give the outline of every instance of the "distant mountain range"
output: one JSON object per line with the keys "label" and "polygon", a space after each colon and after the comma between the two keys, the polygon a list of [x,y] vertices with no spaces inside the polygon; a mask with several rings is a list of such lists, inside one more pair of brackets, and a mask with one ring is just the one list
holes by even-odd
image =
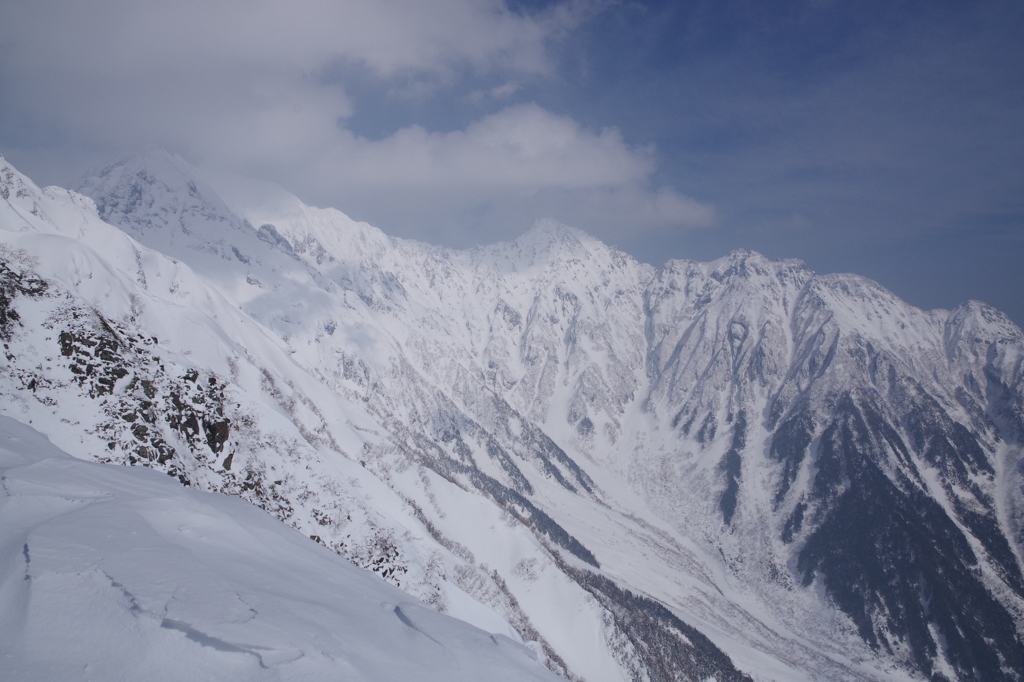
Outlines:
{"label": "distant mountain range", "polygon": [[0,160],[0,330],[6,350],[0,373],[0,412],[41,432],[78,459],[155,468],[196,489],[239,496],[435,609],[525,644],[554,674],[590,682],[649,680],[1024,680],[1024,382],[1024,334],[999,311],[974,301],[951,311],[914,309],[873,281],[853,275],[816,275],[800,263],[739,251],[711,263],[671,261],[657,269],[572,228],[543,220],[515,241],[461,251],[392,238],[333,209],[311,208],[278,187],[198,169],[156,148],[106,168],[74,191],[38,187]]}

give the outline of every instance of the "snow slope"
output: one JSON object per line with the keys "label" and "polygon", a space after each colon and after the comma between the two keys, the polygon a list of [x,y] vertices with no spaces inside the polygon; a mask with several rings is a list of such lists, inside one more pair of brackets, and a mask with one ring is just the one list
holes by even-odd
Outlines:
{"label": "snow slope", "polygon": [[118,468],[86,462],[67,455],[31,427],[0,416],[0,611],[0,677],[10,680],[215,679],[276,680],[344,679],[361,681],[556,680],[531,651],[504,636],[490,634],[432,610],[372,574],[361,570],[238,498],[188,489],[162,474],[142,468]]}
{"label": "snow slope", "polygon": [[[327,347],[323,369],[303,367],[294,340],[271,329],[306,329],[277,316],[278,306],[257,295],[249,306],[266,314],[267,327],[254,319],[223,285],[208,281],[183,262],[161,255],[100,220],[91,201],[56,187],[40,190],[7,166],[3,242],[8,244],[3,272],[6,357],[1,388],[5,411],[44,430],[59,446],[96,461],[146,465],[166,471],[188,485],[241,496],[438,609],[527,643],[551,669],[593,679],[627,679],[617,651],[634,645],[609,638],[610,610],[563,570],[556,544],[580,551],[578,542],[516,489],[526,478],[486,433],[463,415],[453,415],[488,456],[479,466],[449,459],[438,461],[409,453],[421,434],[405,431],[403,408],[365,360],[387,361],[395,345],[367,312],[368,303],[341,290],[337,326],[339,344]],[[278,248],[258,239],[271,253],[240,259],[230,247],[220,250],[236,262],[253,268],[263,280],[289,286],[309,270],[293,257],[276,261]],[[696,642],[677,646],[690,658],[710,650],[708,663],[692,666],[693,675],[732,669],[711,644],[694,635]],[[191,226],[200,263],[214,251],[212,230]],[[399,361],[389,368],[394,381],[417,376]],[[505,466],[515,475],[510,488],[487,474],[506,475]],[[438,397],[421,384],[409,387],[433,402]],[[337,295],[328,282],[312,295]],[[675,616],[664,612],[657,619],[671,625]],[[491,497],[481,501],[478,486],[484,486]],[[333,338],[324,325],[313,333]]]}
{"label": "snow slope", "polygon": [[659,268],[644,265],[573,228],[543,220],[517,240],[461,252],[392,238],[335,210],[308,207],[282,189],[200,171],[156,149],[114,164],[82,185],[85,196],[55,188],[39,189],[7,165],[0,169],[3,314],[0,323],[7,352],[0,376],[0,407],[82,458],[159,468],[193,487],[241,496],[433,607],[526,643],[550,669],[575,680],[737,679],[776,680],[1021,679],[1024,582],[1021,577],[1024,334],[997,311],[973,301],[951,312],[915,310],[871,281],[851,275],[816,275],[801,264],[739,251],[711,263],[672,261]]}

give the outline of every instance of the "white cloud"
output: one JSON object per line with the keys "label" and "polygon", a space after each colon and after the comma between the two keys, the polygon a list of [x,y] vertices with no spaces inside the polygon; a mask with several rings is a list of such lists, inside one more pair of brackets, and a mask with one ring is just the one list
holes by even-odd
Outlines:
{"label": "white cloud", "polygon": [[[614,241],[623,233],[683,227],[706,227],[714,221],[714,209],[666,188],[651,192],[646,186],[656,164],[652,148],[629,146],[615,128],[590,132],[568,117],[555,115],[534,104],[512,106],[477,121],[462,130],[440,133],[412,125],[380,140],[368,140],[338,127],[320,126],[321,137],[301,151],[305,160],[279,164],[272,157],[250,155],[238,170],[253,176],[270,177],[317,203],[334,205],[360,218],[407,236],[460,245],[514,236],[539,217],[552,216]],[[283,153],[299,146],[284,144]],[[484,228],[489,237],[478,234]]]}
{"label": "white cloud", "polygon": [[454,216],[445,236],[454,243],[467,244],[479,241],[476,231],[482,228],[502,238],[509,238],[522,231],[522,227],[541,217],[553,217],[564,223],[581,227],[608,243],[622,245],[648,241],[658,241],[681,229],[699,229],[714,226],[717,216],[713,206],[695,200],[666,187],[651,192],[642,182],[608,187],[589,187],[573,189],[546,189],[527,199],[504,196],[477,207],[461,216]]}
{"label": "white cloud", "polygon": [[495,99],[504,99],[509,97],[521,89],[521,87],[518,83],[510,81],[502,85],[492,88],[489,92],[490,96]]}
{"label": "white cloud", "polygon": [[545,42],[575,20],[573,11],[563,9],[527,17],[508,11],[501,0],[295,0],[287,3],[268,0],[170,0],[154,3],[125,0],[79,0],[16,1],[5,3],[0,29],[0,82],[3,116],[9,120],[41,122],[95,144],[130,148],[156,141],[189,153],[212,137],[231,136],[234,129],[258,129],[276,118],[282,123],[309,124],[307,118],[287,115],[287,111],[301,107],[306,115],[335,121],[351,116],[352,106],[339,85],[327,83],[324,75],[340,65],[357,65],[383,79],[400,75],[443,79],[467,68],[477,73],[541,73],[548,67]]}
{"label": "white cloud", "polygon": [[[238,63],[289,66],[306,70],[319,69],[329,59],[349,59],[386,76],[402,70],[437,71],[465,61],[480,69],[499,68],[535,72],[546,68],[544,44],[548,37],[574,21],[571,10],[526,17],[509,11],[501,0],[292,0],[286,3],[267,0],[168,0],[158,3],[142,3],[131,0],[100,0],[86,3],[75,0],[52,0],[38,2],[12,2],[5,7],[4,42],[20,53],[78,73],[91,73],[99,69],[115,75],[146,74],[155,64],[184,69]],[[65,59],[69,52],[79,55],[77,60]]]}
{"label": "white cloud", "polygon": [[384,140],[374,141],[347,136],[339,144],[338,179],[363,186],[418,187],[435,191],[448,186],[461,188],[466,192],[503,192],[527,195],[546,188],[571,188],[624,185],[642,181],[654,169],[650,150],[629,148],[614,128],[592,133],[583,129],[571,118],[555,115],[533,104],[510,107],[477,121],[464,130],[442,133],[429,132],[419,126],[404,128]]}
{"label": "white cloud", "polygon": [[513,80],[487,90],[477,90],[473,92],[468,96],[468,100],[478,104],[490,100],[502,100],[507,99],[522,89],[521,85]]}
{"label": "white cloud", "polygon": [[479,100],[513,100],[521,78],[538,77],[549,69],[545,46],[582,17],[590,0],[571,0],[539,14],[525,16],[509,11],[502,0],[297,0],[287,3],[264,0],[175,0],[144,4],[133,0],[7,2],[0,30],[0,141],[17,136],[26,123],[56,132],[54,145],[70,140],[84,148],[121,154],[156,142],[193,160],[271,179],[317,203],[333,205],[392,229],[434,240],[464,241],[472,226],[519,231],[543,210],[588,229],[628,219],[641,226],[702,225],[710,221],[710,209],[668,190],[649,192],[646,185],[656,165],[652,148],[628,145],[615,129],[592,131],[532,104],[512,105],[460,129],[438,132],[413,124],[375,141],[358,136],[345,126],[357,105],[329,73],[354,65],[380,83],[407,83],[426,78],[444,84],[469,73],[502,79]]}

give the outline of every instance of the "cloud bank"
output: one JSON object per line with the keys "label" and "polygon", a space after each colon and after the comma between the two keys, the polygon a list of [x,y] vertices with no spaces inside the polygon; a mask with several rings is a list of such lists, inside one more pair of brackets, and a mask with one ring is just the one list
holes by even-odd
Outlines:
{"label": "cloud bank", "polygon": [[[49,148],[63,166],[40,167],[44,181],[71,183],[68,172],[156,142],[199,162],[277,181],[312,203],[329,204],[404,235],[460,245],[510,236],[540,215],[551,215],[614,240],[617,231],[705,226],[713,221],[713,210],[670,189],[649,186],[657,162],[652,147],[628,144],[615,129],[592,130],[534,104],[510,102],[518,79],[544,78],[551,70],[547,47],[585,19],[594,6],[583,1],[561,3],[531,14],[517,13],[498,0],[299,0],[292,3],[178,0],[157,3],[105,0],[92,2],[15,0],[6,5],[0,32],[0,142],[11,148]],[[503,107],[439,129],[406,124],[374,140],[356,133],[348,123],[360,104],[337,73],[353,74],[380,87],[451,89],[454,109],[461,81],[497,79],[486,100]]]}

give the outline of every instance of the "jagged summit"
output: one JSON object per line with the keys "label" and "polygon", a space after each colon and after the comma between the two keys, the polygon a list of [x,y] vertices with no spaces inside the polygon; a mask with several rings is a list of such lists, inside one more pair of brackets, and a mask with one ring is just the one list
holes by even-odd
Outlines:
{"label": "jagged summit", "polygon": [[38,204],[44,192],[31,180],[20,173],[4,158],[0,155],[0,198],[7,202],[3,208],[26,213],[38,217],[41,212]]}
{"label": "jagged summit", "polygon": [[198,220],[226,222],[236,226],[241,222],[228,208],[213,189],[201,179],[193,167],[177,155],[173,155],[158,147],[150,147],[142,152],[125,158],[82,180],[76,191],[95,199],[99,215],[106,220],[131,227],[140,234],[169,227],[175,230]]}
{"label": "jagged summit", "polygon": [[581,229],[569,226],[550,218],[543,218],[537,220],[526,232],[514,241],[522,247],[534,246],[540,249],[559,247],[578,248],[588,242],[598,241]]}
{"label": "jagged summit", "polygon": [[220,193],[217,181],[188,183],[189,169],[156,155],[157,172],[127,164],[89,187],[108,224],[79,195],[22,184],[15,171],[0,171],[0,240],[26,252],[20,261],[0,254],[5,355],[0,359],[0,407],[85,459],[150,466],[199,488],[242,496],[340,554],[436,608],[524,641],[555,673],[590,681],[647,679],[926,680],[1022,680],[1024,494],[1024,334],[996,310],[971,301],[951,311],[920,311],[869,280],[852,275],[816,275],[802,263],[739,250],[710,263],[676,260],[654,269],[573,228],[544,221],[516,240],[460,252],[391,237],[331,209],[315,209],[281,193],[260,204],[244,186]]}

